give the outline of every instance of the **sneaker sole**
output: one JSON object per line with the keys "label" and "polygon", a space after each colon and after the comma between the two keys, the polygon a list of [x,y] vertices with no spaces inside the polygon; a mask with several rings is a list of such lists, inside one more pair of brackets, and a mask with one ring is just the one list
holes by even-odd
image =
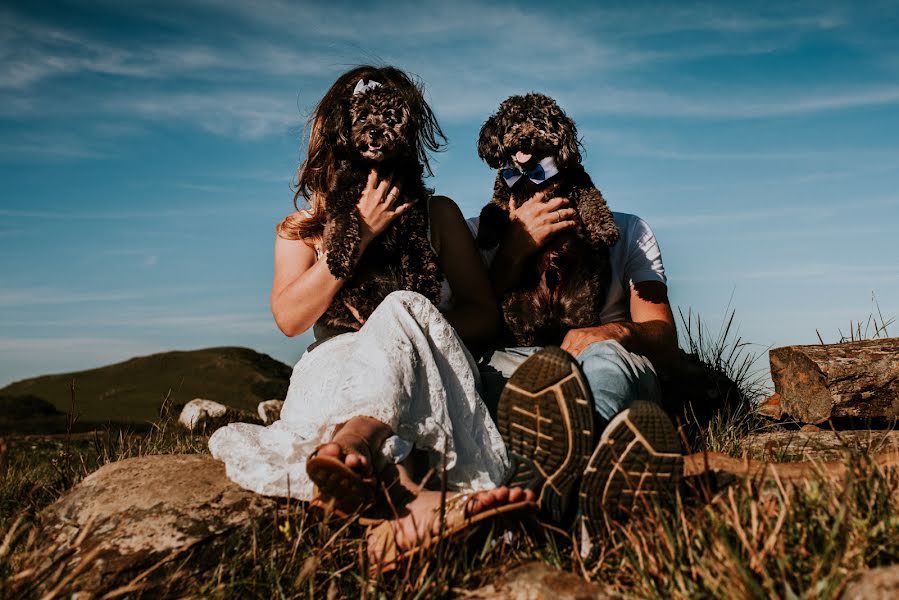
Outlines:
{"label": "sneaker sole", "polygon": [[627,409],[615,416],[606,428],[585,469],[579,493],[579,507],[584,526],[591,539],[598,535],[607,524],[607,520],[629,516],[647,501],[672,499],[683,475],[683,457],[677,431],[667,414],[659,405],[646,401],[636,401]]}
{"label": "sneaker sole", "polygon": [[560,522],[570,506],[576,482],[586,465],[593,447],[594,435],[593,402],[589,387],[579,366],[567,352],[555,347],[547,347],[527,359],[515,372],[504,387],[499,403],[497,424],[513,463],[513,474],[507,485],[534,489],[541,511],[554,521]]}

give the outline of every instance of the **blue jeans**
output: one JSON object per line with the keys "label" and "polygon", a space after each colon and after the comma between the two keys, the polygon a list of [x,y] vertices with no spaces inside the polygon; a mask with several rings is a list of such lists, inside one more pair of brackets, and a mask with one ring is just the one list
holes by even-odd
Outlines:
{"label": "blue jeans", "polygon": [[[658,378],[654,368],[646,357],[628,351],[617,341],[610,340],[589,344],[577,358],[592,392],[596,410],[601,418],[607,422],[616,414],[636,400],[648,400],[658,403],[662,400]],[[520,364],[542,348],[538,347],[520,347],[495,351],[483,358],[479,366],[482,382],[482,396],[491,414],[495,418],[500,393],[506,381]]]}

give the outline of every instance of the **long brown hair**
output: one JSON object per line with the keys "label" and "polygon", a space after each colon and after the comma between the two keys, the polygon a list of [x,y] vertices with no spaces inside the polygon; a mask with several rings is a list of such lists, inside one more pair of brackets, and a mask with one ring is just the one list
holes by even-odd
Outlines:
{"label": "long brown hair", "polygon": [[309,134],[307,155],[298,170],[293,206],[299,211],[298,201],[302,197],[309,206],[308,212],[290,214],[276,228],[278,236],[288,239],[317,239],[322,235],[326,218],[324,207],[328,194],[334,187],[339,160],[344,157],[350,145],[349,107],[354,88],[360,80],[374,80],[401,93],[410,108],[411,144],[427,175],[432,175],[428,153],[441,150],[447,141],[424,97],[422,83],[396,68],[388,66],[378,67],[363,65],[352,69],[339,77],[316,106],[307,123]]}

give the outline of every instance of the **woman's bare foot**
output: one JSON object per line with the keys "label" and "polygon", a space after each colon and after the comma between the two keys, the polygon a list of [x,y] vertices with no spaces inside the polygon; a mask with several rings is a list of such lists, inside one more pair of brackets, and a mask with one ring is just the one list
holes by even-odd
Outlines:
{"label": "woman's bare foot", "polygon": [[337,429],[330,442],[322,445],[317,450],[318,456],[329,456],[343,461],[346,466],[363,476],[369,476],[374,474],[374,468],[372,464],[384,441],[392,432],[386,424],[369,417],[361,416],[352,418]]}
{"label": "woman's bare foot", "polygon": [[[405,506],[406,514],[389,522],[392,528],[397,548],[400,552],[413,548],[430,534],[438,533],[440,526],[440,508],[442,495],[440,491],[422,490],[414,499]],[[467,517],[472,517],[486,510],[498,508],[505,505],[526,501],[534,502],[536,497],[532,490],[502,486],[470,495],[463,509]],[[380,563],[384,548],[369,537],[368,549],[369,557],[373,564]],[[457,494],[451,493],[446,496],[448,500]]]}

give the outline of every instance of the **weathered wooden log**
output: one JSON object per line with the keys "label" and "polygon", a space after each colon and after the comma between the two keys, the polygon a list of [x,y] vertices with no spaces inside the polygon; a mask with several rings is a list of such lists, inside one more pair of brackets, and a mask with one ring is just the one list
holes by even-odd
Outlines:
{"label": "weathered wooden log", "polygon": [[772,379],[785,412],[802,422],[819,423],[832,417],[899,418],[899,338],[883,338],[871,340],[825,345],[791,346],[772,349],[769,353]]}
{"label": "weathered wooden log", "polygon": [[753,458],[759,458],[771,462],[806,461],[827,461],[840,460],[849,452],[873,455],[887,451],[899,452],[899,431],[853,430],[834,431],[818,430],[814,425],[805,425],[801,431],[769,431],[750,434],[743,438],[741,444],[743,451]]}
{"label": "weathered wooden log", "polygon": [[[726,475],[736,479],[758,479],[766,481],[778,480],[791,484],[824,479],[831,480],[842,480],[847,476],[847,461],[807,461],[780,463],[764,462],[746,457],[738,458],[714,452],[707,453],[695,453],[684,457],[684,478],[693,478],[708,475]],[[872,459],[874,467],[883,472],[889,469],[899,468],[899,451],[888,450],[873,454]]]}

